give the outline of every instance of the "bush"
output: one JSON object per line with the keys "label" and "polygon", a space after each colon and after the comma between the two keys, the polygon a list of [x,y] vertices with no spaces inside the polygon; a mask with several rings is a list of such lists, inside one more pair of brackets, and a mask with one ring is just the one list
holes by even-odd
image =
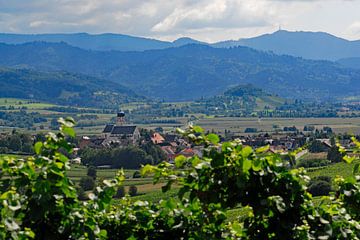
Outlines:
{"label": "bush", "polygon": [[328,150],[327,159],[333,163],[341,162],[343,158],[343,154],[339,152],[339,150],[337,146],[334,146],[332,147]]}
{"label": "bush", "polygon": [[85,191],[92,190],[93,190],[95,186],[95,182],[93,178],[88,176],[84,177],[83,176],[80,180],[79,186]]}
{"label": "bush", "polygon": [[319,167],[329,165],[331,162],[327,160],[323,159],[302,159],[298,162],[297,167],[311,168],[314,167]]}
{"label": "bush", "polygon": [[327,176],[319,176],[314,178],[309,182],[308,187],[308,192],[309,192],[314,196],[328,196],[332,189],[331,186],[331,177]]}
{"label": "bush", "polygon": [[97,171],[95,167],[94,166],[90,166],[89,168],[88,166],[87,172],[87,176],[91,177],[95,180],[97,176]]}
{"label": "bush", "polygon": [[88,200],[88,197],[85,192],[83,188],[82,187],[78,187],[77,189],[78,199],[84,201],[84,200]]}
{"label": "bush", "polygon": [[141,178],[141,175],[139,171],[135,171],[133,174],[133,178]]}
{"label": "bush", "polygon": [[246,128],[245,131],[245,133],[256,133],[257,132],[257,128]]}
{"label": "bush", "polygon": [[315,153],[324,152],[328,149],[324,146],[324,144],[317,140],[315,140],[311,142],[309,147],[309,151],[312,153]]}
{"label": "bush", "polygon": [[120,186],[120,188],[119,186],[114,197],[117,198],[121,198],[125,196],[125,190],[124,186]]}
{"label": "bush", "polygon": [[137,187],[135,185],[131,185],[129,188],[129,192],[128,192],[130,196],[136,196],[137,194]]}

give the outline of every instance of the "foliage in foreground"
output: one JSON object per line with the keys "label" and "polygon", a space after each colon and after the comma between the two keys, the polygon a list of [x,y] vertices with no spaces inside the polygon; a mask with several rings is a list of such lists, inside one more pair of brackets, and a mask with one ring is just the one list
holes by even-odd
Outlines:
{"label": "foliage in foreground", "polygon": [[[336,194],[331,197],[324,197],[323,201],[314,206],[311,195],[306,190],[306,183],[309,179],[302,169],[289,169],[279,156],[267,153],[267,147],[254,150],[236,141],[219,144],[219,137],[213,134],[205,135],[200,127],[191,127],[183,134],[196,144],[205,145],[204,156],[191,158],[177,157],[174,165],[164,162],[157,166],[146,165],[142,170],[142,174],[153,174],[155,183],[164,178],[168,182],[163,188],[164,193],[169,191],[174,183],[178,185],[178,197],[166,199],[159,202],[135,201],[128,197],[112,200],[124,179],[121,170],[114,180],[105,180],[90,193],[88,201],[80,201],[73,182],[68,179],[66,172],[70,168],[68,158],[63,154],[64,150],[72,152],[72,146],[66,141],[66,137],[75,135],[72,127],[74,123],[71,119],[60,119],[61,128],[58,134],[49,133],[45,142],[37,142],[34,147],[36,155],[26,160],[20,159],[0,159],[0,239],[231,239],[360,239],[360,176],[355,176],[347,179],[337,178]],[[226,217],[226,212],[235,207],[242,207],[246,213],[236,220],[229,223]],[[354,176],[358,173],[359,165],[355,165]],[[346,156],[345,160],[350,162],[354,159]]]}

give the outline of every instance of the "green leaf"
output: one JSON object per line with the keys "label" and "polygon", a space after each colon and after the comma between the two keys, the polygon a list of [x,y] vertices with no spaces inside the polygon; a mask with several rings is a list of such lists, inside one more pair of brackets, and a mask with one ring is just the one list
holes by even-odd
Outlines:
{"label": "green leaf", "polygon": [[74,129],[70,127],[63,126],[62,128],[62,132],[63,132],[71,137],[72,137],[74,138],[76,134]]}
{"label": "green leaf", "polygon": [[262,153],[268,151],[270,147],[270,145],[267,145],[256,149],[256,153]]}
{"label": "green leaf", "polygon": [[250,155],[253,151],[253,149],[251,147],[247,146],[243,148],[241,152],[241,153],[244,158],[247,158],[249,155],[250,157]]}
{"label": "green leaf", "polygon": [[252,165],[252,169],[257,172],[258,170],[259,172],[262,168],[261,160],[257,158],[257,159],[254,160]]}
{"label": "green leaf", "polygon": [[182,135],[185,134],[185,131],[180,128],[178,128],[177,127],[176,132]]}
{"label": "green leaf", "polygon": [[212,133],[207,135],[207,139],[213,144],[215,144],[219,143],[220,140],[219,137],[215,134]]}
{"label": "green leaf", "polygon": [[186,163],[187,159],[185,156],[181,155],[180,155],[176,157],[175,160],[175,165],[177,168],[184,167],[182,166]]}
{"label": "green leaf", "polygon": [[355,160],[355,157],[351,157],[347,155],[346,154],[343,158],[343,160],[350,164],[351,163]]}
{"label": "green leaf", "polygon": [[153,173],[155,170],[157,168],[148,164],[141,168],[140,172],[143,177],[147,175],[148,174]]}
{"label": "green leaf", "polygon": [[41,142],[37,142],[36,144],[35,142],[34,149],[35,153],[39,155],[41,152],[41,148],[43,147],[43,143]]}
{"label": "green leaf", "polygon": [[194,126],[193,129],[196,133],[203,133],[204,132],[203,128],[202,128],[199,126]]}
{"label": "green leaf", "polygon": [[252,161],[248,159],[244,159],[243,162],[243,171],[246,172],[247,172],[251,169],[252,165]]}

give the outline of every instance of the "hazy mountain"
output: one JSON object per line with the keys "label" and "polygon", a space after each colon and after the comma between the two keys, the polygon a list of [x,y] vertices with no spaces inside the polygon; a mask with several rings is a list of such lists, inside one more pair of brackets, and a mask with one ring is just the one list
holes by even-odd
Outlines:
{"label": "hazy mountain", "polygon": [[292,32],[281,30],[271,34],[267,34],[252,38],[244,39],[240,39],[237,41],[226,41],[213,44],[214,47],[222,47],[245,46],[264,51],[271,51],[277,54],[284,54],[301,57],[309,59],[326,60],[337,60],[343,58],[356,57],[360,57],[360,41],[350,41],[322,32],[305,32],[301,31],[297,32]]}
{"label": "hazy mountain", "polygon": [[142,99],[136,95],[133,91],[116,83],[78,74],[72,74],[65,72],[54,72],[50,73],[24,69],[20,69],[0,68],[0,81],[1,85],[0,92],[0,97],[8,97],[30,99],[43,100],[48,102],[84,106],[95,106],[110,107],[120,103]]}
{"label": "hazy mountain", "polygon": [[360,69],[360,57],[354,58],[346,58],[338,60],[337,62],[345,67],[357,69]]}
{"label": "hazy mountain", "polygon": [[[282,54],[318,60],[329,60],[334,61],[344,58],[360,57],[360,41],[350,41],[322,32],[302,32],[304,31],[294,32],[281,30],[271,34],[267,34],[252,38],[226,41],[215,43],[210,45],[214,47],[225,48],[237,46],[245,46],[264,51],[271,51],[277,54]],[[209,44],[186,37],[178,39],[172,42],[132,36],[120,34],[113,34],[109,33],[103,34],[89,34],[85,33],[63,34],[6,34],[4,33],[0,35],[0,42],[10,44],[20,44],[38,41],[57,43],[63,42],[73,46],[88,50],[105,51],[113,50],[118,51],[134,51],[155,50],[183,46],[189,44],[200,44],[207,45]]]}
{"label": "hazy mountain", "polygon": [[80,73],[114,81],[132,89],[139,94],[152,98],[171,100],[189,100],[201,97],[218,95],[228,88],[239,84],[250,83],[267,91],[284,97],[308,99],[332,99],[347,95],[360,93],[360,71],[345,68],[335,62],[307,60],[300,58],[257,51],[246,47],[224,48],[213,48],[209,46],[196,44],[160,50],[151,50],[142,52],[96,51],[89,51],[70,46],[64,43],[51,43],[38,42],[19,45],[0,44],[0,65],[12,67],[24,67],[48,71],[66,71]]}
{"label": "hazy mountain", "polygon": [[89,50],[93,50],[106,51],[110,50],[129,51],[141,51],[155,49],[161,49],[180,46],[192,43],[201,43],[201,42],[188,38],[180,38],[172,42],[163,41],[147,38],[138,37],[120,34],[110,34],[112,33],[100,34],[74,33],[75,34],[12,34],[0,33],[0,42],[10,44],[20,44],[38,41],[56,43],[64,42],[73,46]]}
{"label": "hazy mountain", "polygon": [[183,46],[189,44],[200,44],[207,45],[207,43],[192,39],[193,38],[184,37],[182,38],[180,38],[172,42],[172,47],[176,47]]}

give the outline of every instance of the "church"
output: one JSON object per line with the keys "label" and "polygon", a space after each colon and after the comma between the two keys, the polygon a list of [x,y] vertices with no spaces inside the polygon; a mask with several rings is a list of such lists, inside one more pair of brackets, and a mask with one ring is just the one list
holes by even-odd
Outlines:
{"label": "church", "polygon": [[105,145],[117,144],[122,145],[133,145],[137,143],[139,141],[140,137],[140,133],[136,125],[127,125],[125,121],[125,113],[122,111],[118,113],[117,114],[116,124],[107,124],[104,129],[102,133],[103,133],[104,141],[102,144]]}

